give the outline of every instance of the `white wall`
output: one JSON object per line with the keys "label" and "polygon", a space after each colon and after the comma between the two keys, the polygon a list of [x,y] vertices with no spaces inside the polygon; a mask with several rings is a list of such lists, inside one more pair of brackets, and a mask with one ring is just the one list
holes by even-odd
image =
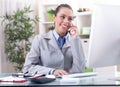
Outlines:
{"label": "white wall", "polygon": [[94,0],[94,2],[107,4],[120,5],[120,0]]}
{"label": "white wall", "polygon": [[[0,42],[0,66],[1,66],[1,41]],[[1,32],[0,30],[0,40],[2,39]],[[0,9],[1,7],[1,0],[0,1]],[[1,8],[0,10],[0,15],[1,13]],[[1,20],[0,18],[0,22],[1,24]],[[1,26],[0,24],[0,28],[1,30]],[[0,71],[1,71],[1,67],[0,67]]]}

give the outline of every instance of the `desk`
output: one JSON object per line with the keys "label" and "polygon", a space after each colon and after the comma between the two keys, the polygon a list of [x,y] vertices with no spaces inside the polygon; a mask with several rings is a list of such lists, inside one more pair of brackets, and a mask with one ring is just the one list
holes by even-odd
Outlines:
{"label": "desk", "polygon": [[[120,85],[120,81],[118,81],[110,80],[110,79],[115,77],[120,76],[120,72],[100,72],[95,76],[85,77],[79,78],[75,78],[78,80],[74,80],[76,81],[71,83],[69,82],[65,82],[65,83],[61,81],[63,79],[58,78],[54,81],[49,83],[43,84],[38,84],[32,83],[28,81],[23,83],[8,83],[2,82],[1,81],[0,86],[30,86],[28,87],[33,86],[33,87],[37,86],[47,87],[45,86],[49,87],[47,86],[51,87],[55,87],[53,86],[58,87],[62,86],[60,87],[66,86],[64,87],[68,86],[67,87],[73,86],[71,87],[80,86],[85,86],[83,87],[88,86],[107,86],[105,85],[110,86],[116,86]],[[3,74],[0,74],[0,77],[8,76],[12,74],[1,73]]]}

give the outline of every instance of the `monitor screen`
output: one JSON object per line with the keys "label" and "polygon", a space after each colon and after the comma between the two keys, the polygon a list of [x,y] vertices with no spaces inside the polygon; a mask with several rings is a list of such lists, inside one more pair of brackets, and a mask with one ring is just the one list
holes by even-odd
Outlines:
{"label": "monitor screen", "polygon": [[96,4],[94,8],[92,14],[92,20],[91,29],[89,45],[88,55],[87,62],[87,67],[91,67],[93,68],[109,66],[115,65],[119,65],[120,63],[120,6],[116,5],[110,5],[100,4]]}

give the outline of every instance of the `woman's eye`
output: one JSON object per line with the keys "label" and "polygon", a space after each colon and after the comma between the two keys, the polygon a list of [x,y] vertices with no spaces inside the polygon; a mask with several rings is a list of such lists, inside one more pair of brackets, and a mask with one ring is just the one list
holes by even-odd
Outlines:
{"label": "woman's eye", "polygon": [[72,21],[73,19],[73,17],[67,17],[63,15],[64,16],[60,16],[61,19],[63,19],[67,18],[68,21]]}
{"label": "woman's eye", "polygon": [[74,19],[71,17],[67,19],[70,21],[72,21]]}
{"label": "woman's eye", "polygon": [[59,16],[63,19],[65,19],[65,16]]}

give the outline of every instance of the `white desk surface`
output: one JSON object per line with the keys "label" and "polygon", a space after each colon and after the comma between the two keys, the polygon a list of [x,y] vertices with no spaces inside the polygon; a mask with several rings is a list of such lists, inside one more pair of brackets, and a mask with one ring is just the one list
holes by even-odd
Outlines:
{"label": "white desk surface", "polygon": [[[73,78],[58,78],[54,81],[49,83],[44,84],[40,84],[32,83],[28,81],[23,83],[4,83],[0,82],[0,86],[30,86],[28,87],[33,86],[41,86],[39,87],[43,86],[43,87],[47,86],[51,87],[49,86],[53,87],[55,86],[55,87],[59,86],[57,87],[62,86],[69,86],[67,87],[74,86],[72,87],[79,86],[85,86],[83,87],[88,86],[107,86],[105,85],[110,86],[116,86],[120,85],[120,79],[120,78],[117,77],[120,77],[120,72],[97,72],[97,75],[89,76],[85,77]],[[2,73],[1,72],[0,77],[8,76],[11,74],[6,74]],[[119,80],[119,81],[115,81],[118,80]],[[116,77],[118,78],[115,78]]]}

